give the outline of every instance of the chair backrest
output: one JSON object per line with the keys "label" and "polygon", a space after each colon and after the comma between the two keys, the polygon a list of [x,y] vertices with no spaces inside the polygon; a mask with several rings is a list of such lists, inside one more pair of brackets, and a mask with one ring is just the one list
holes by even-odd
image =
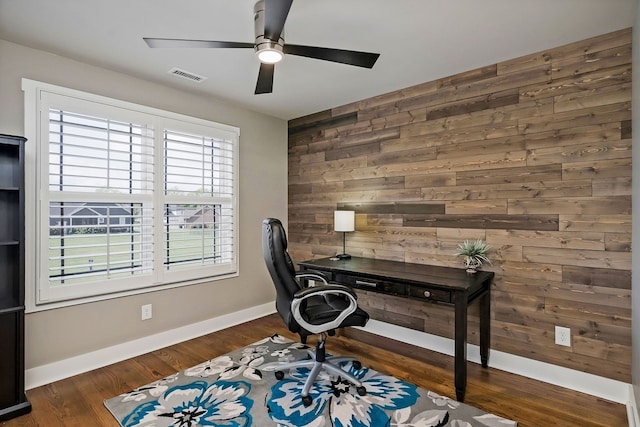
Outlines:
{"label": "chair backrest", "polygon": [[295,276],[295,267],[287,251],[287,239],[285,230],[280,220],[273,218],[267,218],[263,220],[262,239],[262,246],[264,259],[273,282],[276,289],[276,308],[288,327],[293,332],[297,332],[301,329],[293,317],[291,311],[291,304],[294,293],[302,288]]}

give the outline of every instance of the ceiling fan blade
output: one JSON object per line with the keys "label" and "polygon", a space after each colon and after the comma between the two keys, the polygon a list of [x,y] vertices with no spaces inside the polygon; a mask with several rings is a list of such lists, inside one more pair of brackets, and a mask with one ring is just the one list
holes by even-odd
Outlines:
{"label": "ceiling fan blade", "polygon": [[293,0],[264,0],[265,15],[264,34],[265,38],[276,42],[280,37],[282,32],[290,9],[292,4]]}
{"label": "ceiling fan blade", "polygon": [[372,68],[381,54],[347,50],[328,48],[308,46],[284,44],[284,53],[299,56],[341,63],[366,68]]}
{"label": "ceiling fan blade", "polygon": [[256,85],[255,94],[271,93],[273,86],[274,68],[274,64],[269,64],[261,63],[259,71],[257,83]]}
{"label": "ceiling fan blade", "polygon": [[150,38],[144,37],[143,39],[149,47],[154,48],[254,48],[254,44],[251,43],[220,41],[199,40],[181,39],[157,38]]}

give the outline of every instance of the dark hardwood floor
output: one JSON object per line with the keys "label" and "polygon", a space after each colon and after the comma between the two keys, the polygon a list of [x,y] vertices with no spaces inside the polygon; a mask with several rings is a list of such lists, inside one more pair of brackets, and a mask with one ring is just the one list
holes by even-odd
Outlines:
{"label": "dark hardwood floor", "polygon": [[[295,335],[288,332],[279,317],[272,315],[198,338],[28,391],[27,395],[34,408],[30,414],[0,423],[4,427],[31,426],[91,426],[119,426],[103,405],[104,400],[259,340],[274,333],[296,339]],[[518,421],[519,427],[542,427],[551,426],[574,427],[628,427],[625,406],[573,391],[550,385],[494,369],[483,369],[475,363],[469,363],[466,403],[482,409]],[[358,356],[363,364],[449,397],[454,397],[453,380],[453,358],[388,340],[379,340],[368,334],[349,332],[351,338],[345,335],[330,338],[327,345],[328,351],[334,354],[353,354]],[[392,345],[394,352],[378,348],[379,344]],[[376,341],[376,346],[366,342]]]}

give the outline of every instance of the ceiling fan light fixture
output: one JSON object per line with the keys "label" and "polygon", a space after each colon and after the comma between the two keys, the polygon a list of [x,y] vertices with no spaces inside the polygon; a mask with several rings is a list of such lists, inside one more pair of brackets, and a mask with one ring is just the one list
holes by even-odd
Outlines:
{"label": "ceiling fan light fixture", "polygon": [[281,37],[278,43],[277,43],[267,39],[262,36],[258,36],[256,40],[255,50],[259,60],[263,63],[268,64],[274,64],[281,61],[284,57],[283,44],[284,41]]}
{"label": "ceiling fan light fixture", "polygon": [[274,64],[280,62],[284,57],[283,52],[273,49],[264,49],[257,52],[258,59],[263,63],[268,64]]}

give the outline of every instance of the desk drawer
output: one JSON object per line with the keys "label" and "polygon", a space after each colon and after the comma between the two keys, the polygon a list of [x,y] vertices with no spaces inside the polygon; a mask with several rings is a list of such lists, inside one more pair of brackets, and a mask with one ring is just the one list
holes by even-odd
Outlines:
{"label": "desk drawer", "polygon": [[351,287],[394,295],[402,296],[406,296],[408,285],[400,283],[392,282],[364,277],[351,275],[342,273],[336,273],[334,277],[335,282],[347,285]]}
{"label": "desk drawer", "polygon": [[415,298],[433,301],[444,302],[451,303],[451,294],[449,291],[433,289],[428,289],[423,287],[415,286],[411,286],[409,289],[409,296]]}

